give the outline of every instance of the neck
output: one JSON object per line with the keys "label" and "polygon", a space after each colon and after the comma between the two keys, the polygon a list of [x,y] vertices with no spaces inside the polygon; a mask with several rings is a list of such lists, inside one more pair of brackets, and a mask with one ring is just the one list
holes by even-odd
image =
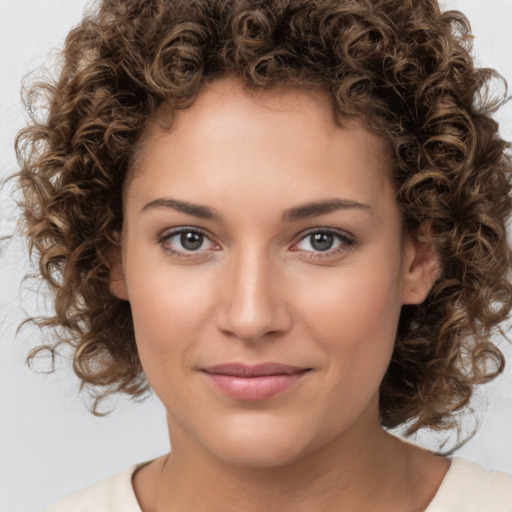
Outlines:
{"label": "neck", "polygon": [[[196,444],[187,442],[185,433],[179,432],[180,440],[172,443],[175,447],[162,467],[154,495],[154,504],[148,512],[192,510],[208,512],[217,510],[254,512],[264,510],[285,512],[338,510],[341,503],[344,510],[383,510],[383,502],[391,511],[412,510],[407,498],[409,456],[407,446],[383,431],[380,427],[369,432],[344,433],[343,439],[336,439],[311,453],[282,465],[267,467],[256,467],[235,465],[219,459]],[[356,438],[364,439],[364,443],[356,442]]]}

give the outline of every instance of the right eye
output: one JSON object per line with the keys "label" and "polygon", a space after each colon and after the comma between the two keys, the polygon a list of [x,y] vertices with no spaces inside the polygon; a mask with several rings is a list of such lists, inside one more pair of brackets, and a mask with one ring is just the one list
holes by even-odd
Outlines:
{"label": "right eye", "polygon": [[192,257],[196,255],[204,253],[204,251],[212,250],[217,247],[203,232],[196,228],[191,228],[183,227],[171,231],[164,234],[159,241],[164,250],[179,257]]}

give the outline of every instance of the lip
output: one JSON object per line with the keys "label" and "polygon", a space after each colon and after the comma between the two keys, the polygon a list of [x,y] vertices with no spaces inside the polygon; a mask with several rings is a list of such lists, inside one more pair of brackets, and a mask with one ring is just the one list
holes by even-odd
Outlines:
{"label": "lip", "polygon": [[200,369],[213,386],[224,394],[238,400],[251,401],[257,401],[267,399],[282,393],[297,384],[311,369],[276,363],[266,363],[255,365],[249,365],[237,363],[228,363]]}

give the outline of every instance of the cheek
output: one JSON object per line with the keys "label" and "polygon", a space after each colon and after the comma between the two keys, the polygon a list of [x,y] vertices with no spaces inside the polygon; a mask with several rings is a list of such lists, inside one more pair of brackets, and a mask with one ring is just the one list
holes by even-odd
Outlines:
{"label": "cheek", "polygon": [[208,296],[208,280],[186,271],[173,272],[168,265],[155,266],[145,272],[137,272],[138,266],[134,265],[132,274],[129,261],[126,267],[127,279],[130,284],[129,293],[137,345],[142,364],[150,380],[153,373],[175,365],[185,366],[190,354],[198,340],[202,339],[202,331],[205,327],[205,321],[210,315],[211,306]]}
{"label": "cheek", "polygon": [[397,268],[361,265],[360,267],[346,268],[339,272],[329,274],[322,278],[316,278],[315,287],[304,283],[299,288],[303,290],[300,294],[302,306],[302,320],[330,360],[331,370],[338,374],[343,374],[344,381],[350,374],[354,380],[361,381],[368,379],[381,378],[387,368],[393,350],[401,304],[400,297],[400,288]]}

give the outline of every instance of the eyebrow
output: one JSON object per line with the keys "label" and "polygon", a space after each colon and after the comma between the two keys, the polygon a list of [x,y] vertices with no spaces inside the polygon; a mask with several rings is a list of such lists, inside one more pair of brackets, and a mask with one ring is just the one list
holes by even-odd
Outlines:
{"label": "eyebrow", "polygon": [[340,210],[355,209],[361,209],[373,214],[373,210],[370,205],[350,200],[338,198],[333,198],[320,201],[307,203],[306,204],[291,208],[283,212],[283,221],[294,221],[306,218],[316,217],[336,211]]}
{"label": "eyebrow", "polygon": [[[338,210],[357,209],[365,210],[372,213],[373,209],[367,204],[345,199],[337,198],[333,198],[319,201],[306,203],[302,205],[288,209],[283,212],[282,218],[283,222],[297,221],[301,219],[315,217],[330,213]],[[160,208],[169,208],[198,218],[219,221],[223,221],[223,216],[216,210],[209,207],[171,198],[159,198],[149,202],[143,206],[142,211]]]}
{"label": "eyebrow", "polygon": [[159,208],[168,208],[203,219],[209,219],[218,221],[222,221],[223,219],[222,215],[217,211],[209,207],[188,202],[169,198],[158,198],[144,205],[142,209],[143,212],[149,210]]}

